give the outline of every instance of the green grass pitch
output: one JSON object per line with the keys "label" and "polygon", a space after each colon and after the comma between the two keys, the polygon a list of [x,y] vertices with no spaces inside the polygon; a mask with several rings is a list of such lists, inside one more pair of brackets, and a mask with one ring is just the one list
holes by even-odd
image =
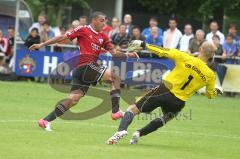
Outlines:
{"label": "green grass pitch", "polygon": [[[80,121],[66,121],[58,118],[52,125],[54,130],[53,132],[46,132],[42,130],[37,126],[36,121],[51,111],[58,100],[66,97],[66,94],[55,91],[46,84],[39,84],[28,82],[0,82],[0,159],[84,159],[185,159],[240,159],[240,99],[223,97],[213,100],[209,100],[205,97],[196,95],[188,101],[183,111],[186,116],[169,122],[166,126],[156,132],[145,137],[141,138],[138,145],[129,145],[128,143],[132,133],[137,129],[140,128],[151,120],[141,116],[135,119],[128,131],[129,135],[123,140],[116,145],[112,146],[106,145],[105,141],[116,131],[119,121],[112,121],[110,118],[110,112],[90,120]],[[72,110],[77,112],[88,109],[101,101],[101,99],[87,96]],[[121,104],[124,110],[127,106],[122,100]]]}

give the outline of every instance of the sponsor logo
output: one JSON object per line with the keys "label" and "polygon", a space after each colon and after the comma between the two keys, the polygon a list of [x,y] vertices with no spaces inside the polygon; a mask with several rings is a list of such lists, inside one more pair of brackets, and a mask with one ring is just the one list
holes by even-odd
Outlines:
{"label": "sponsor logo", "polygon": [[28,55],[25,56],[25,57],[21,59],[18,66],[21,71],[26,74],[31,74],[36,68],[36,62]]}

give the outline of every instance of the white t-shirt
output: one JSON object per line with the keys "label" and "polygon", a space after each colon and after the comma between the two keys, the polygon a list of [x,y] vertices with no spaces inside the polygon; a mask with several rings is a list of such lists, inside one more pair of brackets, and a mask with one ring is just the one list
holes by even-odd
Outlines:
{"label": "white t-shirt", "polygon": [[169,29],[163,33],[163,46],[166,48],[177,48],[179,41],[182,36],[182,35],[181,31],[176,28],[173,32]]}
{"label": "white t-shirt", "polygon": [[185,52],[187,52],[189,47],[189,40],[195,36],[193,34],[189,35],[184,34],[180,40],[179,45],[179,50]]}
{"label": "white t-shirt", "polygon": [[[224,34],[219,31],[217,31],[216,34],[217,35],[220,37],[220,44],[222,45],[224,43],[225,39]],[[206,40],[213,43],[212,39],[213,35],[213,33],[211,32],[206,35]]]}

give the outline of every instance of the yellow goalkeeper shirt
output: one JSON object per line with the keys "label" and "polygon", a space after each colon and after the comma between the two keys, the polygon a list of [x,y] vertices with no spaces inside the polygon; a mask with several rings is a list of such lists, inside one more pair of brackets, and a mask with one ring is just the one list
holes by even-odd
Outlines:
{"label": "yellow goalkeeper shirt", "polygon": [[174,68],[169,74],[164,77],[163,82],[170,91],[178,98],[184,101],[186,101],[196,92],[201,88],[206,85],[206,96],[209,98],[213,98],[216,96],[215,85],[215,73],[200,59],[196,57],[191,56],[188,54],[180,51],[176,49],[168,49],[148,44],[146,46],[149,51],[155,54],[160,57],[165,57],[171,59],[175,62],[175,66]]}

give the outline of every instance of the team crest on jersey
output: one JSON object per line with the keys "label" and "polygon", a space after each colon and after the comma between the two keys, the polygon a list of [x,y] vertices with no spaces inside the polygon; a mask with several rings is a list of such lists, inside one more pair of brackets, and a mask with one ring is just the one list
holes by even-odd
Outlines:
{"label": "team crest on jersey", "polygon": [[29,74],[33,72],[36,68],[36,62],[28,55],[25,56],[27,57],[22,58],[20,61],[18,66],[21,71],[26,74]]}
{"label": "team crest on jersey", "polygon": [[91,36],[90,34],[89,38],[93,38],[92,34]]}
{"label": "team crest on jersey", "polygon": [[103,39],[99,39],[100,44],[102,44],[103,43]]}

